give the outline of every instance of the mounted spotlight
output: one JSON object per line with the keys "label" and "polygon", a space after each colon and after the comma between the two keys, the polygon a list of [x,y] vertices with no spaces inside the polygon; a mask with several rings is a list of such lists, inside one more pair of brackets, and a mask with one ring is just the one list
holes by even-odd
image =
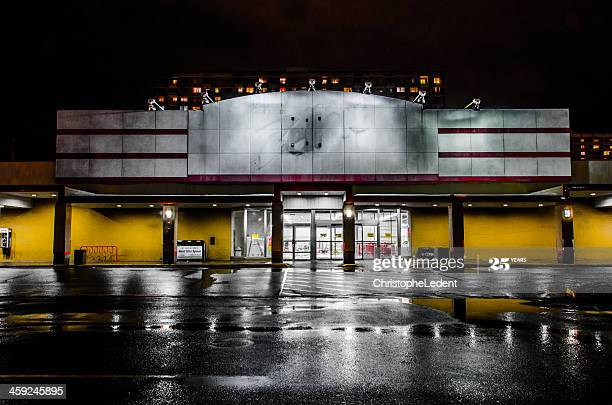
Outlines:
{"label": "mounted spotlight", "polygon": [[464,109],[467,109],[471,107],[473,111],[479,111],[480,109],[481,99],[477,98],[474,98],[469,104],[464,107]]}
{"label": "mounted spotlight", "polygon": [[425,104],[426,103],[425,99],[426,93],[427,95],[426,91],[422,90],[419,90],[418,94],[413,101],[415,103]]}
{"label": "mounted spotlight", "polygon": [[258,94],[262,92],[262,82],[260,81],[258,81],[254,83],[255,89],[255,93]]}
{"label": "mounted spotlight", "polygon": [[314,78],[310,78],[308,82],[309,82],[309,86],[308,91],[316,91],[315,87],[316,81]]}
{"label": "mounted spotlight", "polygon": [[164,110],[164,107],[159,105],[155,100],[156,99],[148,99],[148,111]]}
{"label": "mounted spotlight", "polygon": [[202,93],[201,94],[201,102],[203,106],[206,104],[213,103],[213,101],[211,97],[209,96],[208,91],[210,89],[204,89],[206,90]]}
{"label": "mounted spotlight", "polygon": [[364,86],[363,94],[371,94],[372,82],[366,82],[365,81]]}

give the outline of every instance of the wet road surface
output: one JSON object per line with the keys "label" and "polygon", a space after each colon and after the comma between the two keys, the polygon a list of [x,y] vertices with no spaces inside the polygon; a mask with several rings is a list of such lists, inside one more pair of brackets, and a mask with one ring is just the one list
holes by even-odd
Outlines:
{"label": "wet road surface", "polygon": [[315,273],[306,268],[277,271],[266,269],[216,270],[185,268],[179,270],[107,268],[103,269],[0,269],[0,383],[67,383],[68,400],[75,403],[197,403],[220,402],[427,403],[465,402],[470,403],[611,403],[606,391],[611,379],[612,299],[604,290],[594,294],[592,285],[597,276],[609,283],[609,268],[593,269],[593,274],[568,272],[555,279],[556,269],[535,269],[533,276],[541,281],[522,296],[509,297],[511,291],[525,289],[526,281],[504,281],[497,285],[466,273],[447,275],[480,284],[480,289],[463,288],[468,294],[446,291],[380,291],[369,284],[372,273],[341,273],[326,267]]}

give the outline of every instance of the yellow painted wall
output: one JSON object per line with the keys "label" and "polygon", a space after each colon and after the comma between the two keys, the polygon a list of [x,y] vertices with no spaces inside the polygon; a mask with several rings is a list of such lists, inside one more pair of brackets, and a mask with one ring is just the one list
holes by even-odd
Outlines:
{"label": "yellow painted wall", "polygon": [[612,208],[594,208],[592,205],[583,203],[576,203],[573,205],[574,223],[575,257],[576,261],[606,263],[612,263]]}
{"label": "yellow painted wall", "polygon": [[52,263],[53,254],[54,200],[45,201],[41,200],[35,200],[33,208],[29,209],[0,209],[0,227],[12,228],[12,248],[9,257],[2,255],[0,258],[0,262],[6,261],[33,262]]}
{"label": "yellow painted wall", "polygon": [[554,207],[542,207],[540,208],[488,208],[466,209],[464,215],[464,223],[466,259],[474,259],[476,254],[483,256],[500,257],[526,257],[529,262],[539,262],[556,263],[557,257],[558,222]]}
{"label": "yellow painted wall", "polygon": [[84,245],[113,245],[118,246],[119,262],[160,262],[162,255],[162,221],[159,209],[96,209],[77,207],[73,207],[72,216],[72,251]]}
{"label": "yellow painted wall", "polygon": [[411,210],[412,242],[412,251],[415,255],[419,247],[449,247],[448,212],[447,208],[416,208]]}
{"label": "yellow painted wall", "polygon": [[[231,211],[222,209],[193,209],[181,208],[178,212],[178,239],[183,240],[188,240],[193,239],[205,241],[208,249],[208,260],[229,260],[231,248]],[[214,246],[210,246],[210,236],[216,237],[216,242]]]}

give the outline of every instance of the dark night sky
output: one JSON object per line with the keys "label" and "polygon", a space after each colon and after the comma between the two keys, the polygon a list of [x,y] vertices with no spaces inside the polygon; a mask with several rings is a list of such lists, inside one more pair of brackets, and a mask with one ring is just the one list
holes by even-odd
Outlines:
{"label": "dark night sky", "polygon": [[536,0],[526,1],[383,1],[230,0],[200,1],[79,1],[44,2],[42,6],[25,1],[20,28],[7,38],[6,45],[14,61],[11,82],[18,85],[13,116],[21,119],[17,152],[17,159],[52,159],[54,150],[55,108],[124,108],[143,109],[155,77],[165,72],[281,70],[289,66],[302,66],[314,70],[390,70],[433,69],[446,71],[447,107],[461,107],[475,96],[482,98],[484,107],[570,107],[572,129],[579,131],[612,131],[612,121],[609,117],[612,67],[610,60],[612,2],[588,0],[566,1]]}

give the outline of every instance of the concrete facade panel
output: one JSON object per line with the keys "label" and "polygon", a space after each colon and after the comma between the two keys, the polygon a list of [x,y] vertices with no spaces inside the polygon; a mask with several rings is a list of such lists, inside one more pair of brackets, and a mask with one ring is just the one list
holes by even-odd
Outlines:
{"label": "concrete facade panel", "polygon": [[343,98],[343,94],[339,92],[334,92],[318,91],[313,93],[313,106],[316,111],[323,111],[331,109],[334,110],[342,110],[344,103]]}
{"label": "concrete facade panel", "polygon": [[489,134],[485,133],[470,134],[471,150],[474,152],[504,152],[504,135],[500,133]]}
{"label": "concrete facade panel", "polygon": [[90,152],[95,153],[121,153],[123,148],[122,145],[122,135],[90,135]]}
{"label": "concrete facade panel", "polygon": [[220,132],[220,153],[249,153],[250,145],[249,139],[250,137],[250,130],[246,129],[240,130],[225,130],[221,129]]}
{"label": "concrete facade panel", "polygon": [[312,174],[312,161],[313,157],[311,152],[308,152],[299,154],[289,153],[282,153],[282,175],[301,174]]}
{"label": "concrete facade panel", "polygon": [[211,154],[188,154],[188,175],[219,175],[219,153],[213,153]]}
{"label": "concrete facade panel", "polygon": [[251,156],[250,175],[256,175],[281,174],[281,153],[259,153]]}
{"label": "concrete facade panel", "polygon": [[438,158],[439,170],[439,176],[471,176],[471,158]]}
{"label": "concrete facade panel", "polygon": [[155,135],[126,135],[122,136],[123,148],[123,153],[155,153]]}
{"label": "concrete facade panel", "polygon": [[375,111],[373,107],[368,108],[364,107],[359,108],[345,108],[344,113],[344,123],[345,129],[368,129],[375,128]]}
{"label": "concrete facade panel", "polygon": [[376,143],[376,130],[372,129],[345,128],[345,151],[350,152],[367,153],[375,151]]}
{"label": "concrete facade panel", "polygon": [[376,153],[375,159],[375,168],[376,174],[406,174],[407,167],[406,160],[407,158],[406,153]]}
{"label": "concrete facade panel", "polygon": [[538,158],[538,176],[571,176],[571,158]]}
{"label": "concrete facade panel", "polygon": [[190,129],[188,137],[188,152],[197,154],[208,153],[219,153],[219,130],[215,129],[204,129],[200,130]]}
{"label": "concrete facade panel", "polygon": [[507,152],[535,152],[537,149],[537,134],[533,133],[504,133],[504,150]]}
{"label": "concrete facade panel", "polygon": [[407,155],[407,174],[438,174],[438,157],[437,153],[413,153],[409,152]]}
{"label": "concrete facade panel", "polygon": [[321,128],[329,129],[333,128],[342,129],[343,127],[343,115],[344,113],[342,108],[335,108],[315,107],[313,121],[314,119],[314,129]]}
{"label": "concrete facade panel", "polygon": [[275,153],[281,153],[281,133],[280,129],[276,130],[255,130],[251,132],[250,143],[250,153],[253,154],[262,152]]}
{"label": "concrete facade panel", "polygon": [[375,152],[406,152],[406,129],[375,129]]}
{"label": "concrete facade panel", "polygon": [[282,152],[302,153],[307,152],[311,152],[313,148],[312,143],[312,129],[294,128],[296,129],[283,130],[281,144]]}
{"label": "concrete facade panel", "polygon": [[166,110],[164,111],[155,111],[155,121],[156,129],[187,129],[188,111],[174,110]]}
{"label": "concrete facade panel", "polygon": [[521,110],[515,109],[517,110],[503,110],[504,122],[504,128],[536,128],[536,114],[535,110]]}
{"label": "concrete facade panel", "polygon": [[155,177],[187,177],[187,159],[155,159]]}
{"label": "concrete facade panel", "polygon": [[339,129],[315,129],[314,131],[313,148],[314,152],[344,152],[344,132],[341,128]]}
{"label": "concrete facade panel", "polygon": [[260,106],[253,106],[251,113],[251,130],[275,130],[280,131],[281,125],[280,104],[278,105],[269,105],[264,107]]}
{"label": "concrete facade panel", "polygon": [[359,93],[347,92],[343,92],[343,102],[344,108],[363,108],[365,107],[370,108],[374,108],[375,104],[376,97],[372,97],[372,95],[365,94]]}
{"label": "concrete facade panel", "polygon": [[439,152],[471,152],[471,138],[470,134],[438,134]]}
{"label": "concrete facade panel", "polygon": [[151,159],[122,159],[122,177],[155,177],[155,161]]}
{"label": "concrete facade panel", "polygon": [[504,158],[472,158],[472,176],[503,176],[505,172],[504,163]]}
{"label": "concrete facade panel", "polygon": [[470,110],[463,110],[439,110],[437,115],[438,125],[439,128],[471,128],[470,115]]}
{"label": "concrete facade panel", "polygon": [[313,173],[318,174],[344,174],[344,158],[343,153],[313,153]]}
{"label": "concrete facade panel", "polygon": [[187,153],[187,135],[156,135],[156,143],[155,148],[156,152],[161,153]]}
{"label": "concrete facade panel", "polygon": [[505,174],[507,176],[537,176],[538,169],[538,165],[537,158],[504,158]]}
{"label": "concrete facade panel", "polygon": [[56,151],[59,153],[88,153],[90,140],[88,135],[57,135],[56,140]]}
{"label": "concrete facade panel", "polygon": [[313,124],[313,112],[312,107],[305,107],[286,109],[283,105],[282,124],[282,130],[291,129],[299,129],[312,128]]}
{"label": "concrete facade panel", "polygon": [[68,110],[58,110],[56,113],[57,129],[75,129],[90,128],[92,124],[92,111]]}
{"label": "concrete facade panel", "polygon": [[89,177],[107,177],[118,178],[122,176],[122,159],[91,159],[89,165]]}
{"label": "concrete facade panel", "polygon": [[222,130],[248,130],[251,126],[251,104],[247,97],[239,97],[220,102],[219,105],[220,111],[219,116],[220,124],[219,128]]}
{"label": "concrete facade panel", "polygon": [[423,128],[433,128],[437,129],[438,127],[438,110],[428,109],[426,110],[422,110],[422,122]]}
{"label": "concrete facade panel", "polygon": [[543,152],[549,151],[550,152],[570,152],[570,133],[537,133],[537,150]]}
{"label": "concrete facade panel", "polygon": [[250,174],[250,156],[248,153],[234,154],[223,154],[223,153],[219,155],[219,173],[222,174],[234,175],[235,174]]}
{"label": "concrete facade panel", "polygon": [[376,174],[376,153],[345,153],[345,174]]}
{"label": "concrete facade panel", "polygon": [[123,111],[114,111],[110,110],[108,111],[96,111],[92,113],[91,118],[91,128],[96,129],[123,129]]}
{"label": "concrete facade panel", "polygon": [[418,104],[412,103],[407,102],[405,106],[406,110],[406,128],[423,128],[423,110],[422,105]]}
{"label": "concrete facade panel", "polygon": [[570,128],[569,117],[569,110],[565,109],[544,109],[542,110],[536,110],[536,122],[538,128]]}
{"label": "concrete facade panel", "polygon": [[56,177],[89,177],[89,159],[57,159],[56,164]]}
{"label": "concrete facade panel", "polygon": [[123,115],[123,129],[151,129],[153,134],[153,130],[155,127],[155,113],[146,111],[141,111],[137,112],[125,112]]}
{"label": "concrete facade panel", "polygon": [[404,107],[400,108],[389,108],[375,107],[375,128],[406,128],[406,111]]}
{"label": "concrete facade panel", "polygon": [[189,129],[195,129],[199,130],[210,129],[219,129],[219,103],[212,103],[204,106],[202,110],[198,111],[188,111],[188,119]]}
{"label": "concrete facade panel", "polygon": [[471,128],[503,128],[504,124],[503,115],[503,111],[497,110],[484,110],[474,111],[470,110],[470,118]]}

